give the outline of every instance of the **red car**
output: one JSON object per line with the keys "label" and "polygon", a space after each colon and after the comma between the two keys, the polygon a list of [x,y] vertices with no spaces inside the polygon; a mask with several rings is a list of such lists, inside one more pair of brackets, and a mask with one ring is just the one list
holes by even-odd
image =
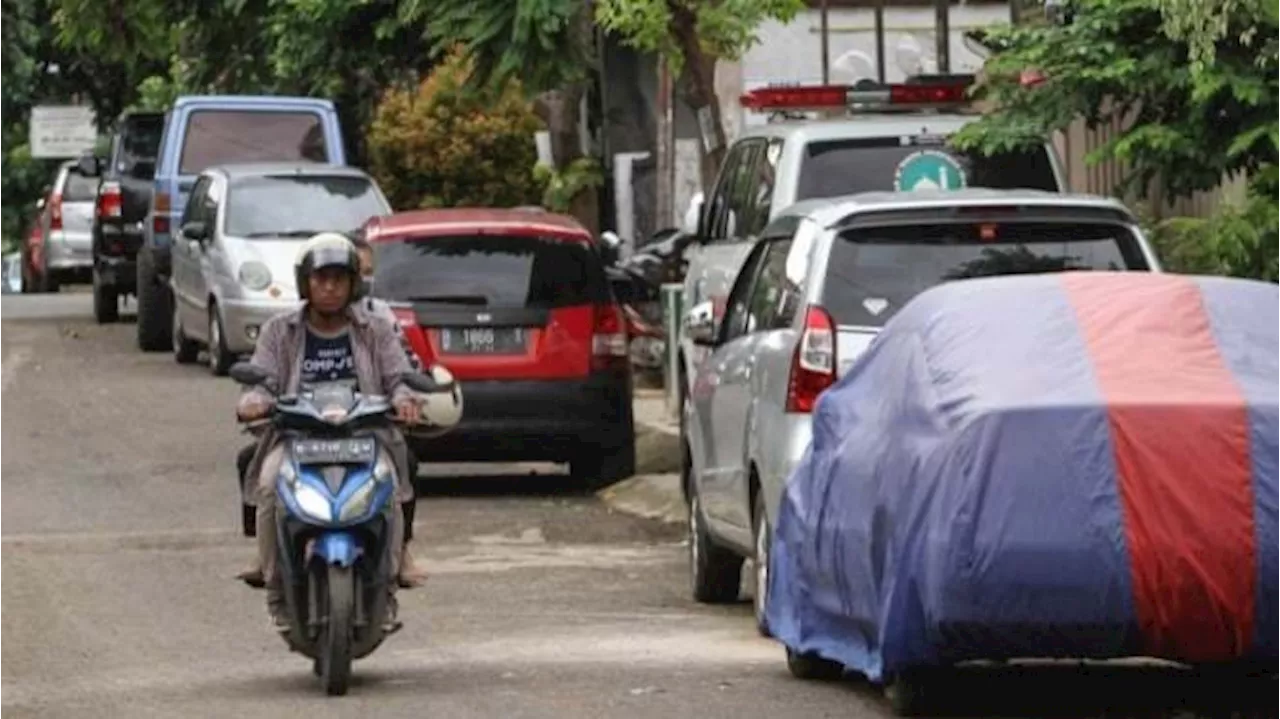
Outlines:
{"label": "red car", "polygon": [[590,485],[606,484],[634,473],[635,458],[632,383],[625,318],[610,289],[599,249],[590,233],[571,217],[522,209],[449,209],[406,212],[372,219],[363,229],[376,254],[372,293],[393,305],[412,347],[424,362],[441,362],[461,381],[464,400],[463,421],[442,438],[410,437],[410,443],[419,458],[432,461],[566,461],[575,480]]}

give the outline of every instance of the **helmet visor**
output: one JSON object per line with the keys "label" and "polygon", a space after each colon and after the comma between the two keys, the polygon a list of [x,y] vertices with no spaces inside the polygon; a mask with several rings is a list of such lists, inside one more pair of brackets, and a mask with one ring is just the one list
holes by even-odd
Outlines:
{"label": "helmet visor", "polygon": [[354,273],[358,271],[358,267],[353,266],[351,253],[349,249],[336,247],[322,247],[312,250],[310,271],[314,272],[329,267],[342,267]]}

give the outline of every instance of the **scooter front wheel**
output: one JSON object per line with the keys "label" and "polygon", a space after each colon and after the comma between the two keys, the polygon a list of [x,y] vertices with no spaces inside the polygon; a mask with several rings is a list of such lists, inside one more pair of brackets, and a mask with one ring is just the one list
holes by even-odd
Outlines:
{"label": "scooter front wheel", "polygon": [[354,617],[354,576],[351,568],[330,565],[320,574],[325,577],[323,625],[318,648],[319,675],[328,695],[339,696],[347,693],[351,673],[352,655],[351,649]]}

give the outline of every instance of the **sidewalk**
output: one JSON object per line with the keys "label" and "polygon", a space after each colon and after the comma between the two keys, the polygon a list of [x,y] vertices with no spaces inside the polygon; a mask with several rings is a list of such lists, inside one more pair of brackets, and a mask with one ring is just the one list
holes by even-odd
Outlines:
{"label": "sidewalk", "polygon": [[675,416],[667,412],[665,395],[662,390],[636,389],[634,398],[633,411],[636,424],[637,474],[600,491],[598,495],[607,505],[616,511],[658,521],[681,524],[686,521],[686,508],[680,484],[679,422]]}

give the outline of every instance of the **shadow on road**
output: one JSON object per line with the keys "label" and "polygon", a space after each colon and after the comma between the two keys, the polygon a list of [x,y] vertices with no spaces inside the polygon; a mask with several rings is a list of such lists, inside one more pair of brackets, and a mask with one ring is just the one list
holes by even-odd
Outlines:
{"label": "shadow on road", "polygon": [[[1130,666],[1109,664],[1076,665],[1026,664],[960,668],[929,686],[930,702],[944,708],[941,715],[971,717],[1231,717],[1235,719],[1277,716],[1277,677],[1209,674],[1164,666]],[[880,687],[852,678],[845,681],[854,692],[878,699],[884,694]]]}
{"label": "shadow on road", "polygon": [[473,472],[458,473],[436,469],[424,464],[416,485],[419,498],[442,497],[483,497],[504,496],[527,497],[564,497],[585,496],[592,493],[575,482],[566,473],[552,469],[545,469],[537,471],[513,469],[505,471],[488,468]]}

